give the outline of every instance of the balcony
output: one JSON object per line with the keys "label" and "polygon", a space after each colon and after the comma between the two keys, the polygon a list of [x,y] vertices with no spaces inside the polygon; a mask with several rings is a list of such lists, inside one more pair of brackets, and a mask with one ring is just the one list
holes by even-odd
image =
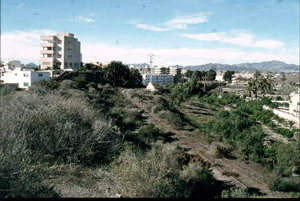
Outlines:
{"label": "balcony", "polygon": [[55,40],[55,36],[41,36],[41,40],[44,41],[54,41]]}
{"label": "balcony", "polygon": [[41,43],[40,46],[43,47],[54,47],[54,43]]}
{"label": "balcony", "polygon": [[54,54],[54,50],[41,50],[40,53],[43,54]]}

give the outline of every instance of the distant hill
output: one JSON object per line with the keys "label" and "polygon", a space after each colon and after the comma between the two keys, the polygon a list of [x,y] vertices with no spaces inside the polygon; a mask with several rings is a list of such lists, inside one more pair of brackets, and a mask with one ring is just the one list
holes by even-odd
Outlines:
{"label": "distant hill", "polygon": [[197,70],[205,70],[214,69],[220,71],[232,70],[239,71],[252,71],[256,70],[263,71],[270,71],[277,72],[281,71],[290,72],[290,71],[299,72],[299,66],[294,64],[287,64],[281,61],[278,61],[274,60],[272,61],[268,61],[257,63],[245,63],[229,65],[230,64],[224,64],[212,63],[201,65],[181,66],[182,67],[186,69]]}
{"label": "distant hill", "polygon": [[35,68],[39,66],[33,63],[29,63],[24,66],[27,68]]}

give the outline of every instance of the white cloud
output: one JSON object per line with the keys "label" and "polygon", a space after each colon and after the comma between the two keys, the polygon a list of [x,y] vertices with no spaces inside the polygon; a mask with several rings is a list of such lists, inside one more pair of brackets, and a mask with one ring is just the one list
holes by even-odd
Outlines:
{"label": "white cloud", "polygon": [[3,32],[1,36],[1,59],[5,61],[14,60],[18,60],[29,63],[29,62],[33,61],[37,63],[40,55],[40,36],[43,35],[50,35],[55,34],[55,31],[51,30],[34,30],[30,31],[21,31],[7,32]]}
{"label": "white cloud", "polygon": [[275,40],[257,40],[254,35],[248,33],[244,31],[233,31],[235,32],[230,32],[228,33],[224,32],[214,33],[194,34],[182,34],[182,36],[202,41],[216,41],[234,44],[237,45],[252,47],[260,47],[270,49],[274,49],[282,47],[284,44],[283,42]]}
{"label": "white cloud", "polygon": [[[183,48],[175,49],[163,48],[159,49],[149,48],[140,48],[122,47],[110,45],[101,42],[93,41],[88,41],[80,37],[83,60],[85,62],[94,61],[107,62],[105,61],[117,60],[122,61],[125,63],[133,63],[148,62],[147,54],[152,53],[156,55],[154,62],[155,65],[173,65],[177,64],[182,65],[192,65],[210,63],[226,63],[230,64],[248,62],[258,62],[272,60],[280,60],[289,63],[299,64],[299,48],[285,49],[281,51],[277,50],[270,52],[261,52],[263,51],[249,52],[243,51],[236,49],[219,49],[201,49]],[[40,36],[56,34],[57,32],[53,30],[34,30],[30,31],[25,31],[3,32],[1,38],[1,59],[5,61],[14,60],[19,60],[24,63],[34,62],[38,64],[40,56]]]}
{"label": "white cloud", "polygon": [[299,52],[291,55],[290,52],[280,53],[275,53],[271,52],[269,53],[257,51],[255,52],[248,52],[235,49],[231,49],[227,48],[223,49],[219,48],[215,49],[194,49],[190,48],[168,49],[139,48],[119,47],[111,46],[101,43],[94,43],[82,42],[82,53],[84,62],[95,61],[103,62],[115,60],[123,61],[125,63],[141,63],[148,62],[147,54],[152,53],[156,55],[154,62],[155,65],[193,65],[209,63],[224,63],[233,64],[247,62],[259,62],[273,60],[280,60],[289,63],[299,64]]}
{"label": "white cloud", "polygon": [[17,5],[16,8],[19,9],[23,8],[25,4],[23,3],[21,3]]}
{"label": "white cloud", "polygon": [[208,13],[207,13],[201,12],[203,13],[192,14],[194,15],[180,16],[165,22],[158,25],[140,24],[136,24],[136,27],[153,31],[167,31],[179,29],[187,29],[188,27],[188,25],[194,24],[198,24],[203,23],[208,21],[208,16],[212,14]]}
{"label": "white cloud", "polygon": [[136,24],[137,29],[138,28],[154,31],[168,31],[172,29],[166,28],[164,28],[152,25],[144,24]]}
{"label": "white cloud", "polygon": [[92,13],[86,16],[78,16],[70,20],[73,20],[71,21],[83,22],[88,23],[95,22],[97,21],[92,18],[93,17],[97,15],[94,13]]}

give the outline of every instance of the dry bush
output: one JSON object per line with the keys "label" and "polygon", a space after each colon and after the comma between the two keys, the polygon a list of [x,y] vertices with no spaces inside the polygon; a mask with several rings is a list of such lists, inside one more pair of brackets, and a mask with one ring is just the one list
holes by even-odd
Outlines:
{"label": "dry bush", "polygon": [[217,157],[221,158],[223,157],[227,157],[231,156],[231,152],[233,151],[233,147],[230,145],[226,145],[220,142],[213,142],[212,145],[212,154],[216,156]]}
{"label": "dry bush", "polygon": [[[47,177],[47,163],[57,162],[72,163],[76,162],[87,163],[96,161],[106,161],[117,154],[122,143],[122,139],[120,133],[112,124],[111,120],[106,119],[99,113],[79,94],[72,96],[62,96],[60,92],[48,92],[39,87],[33,89],[18,95],[11,96],[7,96],[0,101],[0,112],[1,116],[0,129],[0,197],[53,197],[58,195],[52,189],[42,183]],[[39,165],[42,162],[43,166]]]}
{"label": "dry bush", "polygon": [[170,111],[167,111],[163,110],[158,113],[158,116],[162,119],[166,119],[168,123],[172,125],[176,129],[182,129],[184,124],[178,114],[174,113]]}
{"label": "dry bush", "polygon": [[60,82],[60,84],[59,88],[65,90],[70,89],[75,87],[72,85],[74,85],[72,80],[64,80]]}
{"label": "dry bush", "polygon": [[[98,113],[83,99],[70,97],[66,98],[56,93],[49,93],[43,96],[35,93],[26,93],[21,95],[17,95],[8,102],[1,105],[0,111],[3,116],[0,139],[4,139],[13,134],[19,139],[23,139],[22,143],[27,147],[25,148],[37,153],[44,158],[68,162],[80,162],[96,159],[105,159],[109,152],[114,152],[118,149],[119,139],[119,133],[114,129],[110,120],[106,120]],[[11,146],[15,144],[8,143],[7,146]]]}
{"label": "dry bush", "polygon": [[183,154],[183,151],[170,144],[166,144],[156,143],[151,150],[143,154],[134,152],[130,148],[126,149],[112,165],[111,171],[116,177],[116,187],[123,198],[124,197],[158,198],[167,197],[173,198],[180,197],[208,197],[212,198],[220,195],[221,190],[218,182],[213,177],[211,173],[202,167],[201,163],[190,163],[182,168],[183,162],[182,158]]}
{"label": "dry bush", "polygon": [[172,197],[181,197],[183,196],[182,192],[180,188],[180,180],[179,176],[180,166],[176,158],[176,151],[174,147],[170,145],[167,145],[162,148],[155,147],[144,155],[135,153],[132,150],[128,149],[122,153],[112,166],[112,170],[118,179],[118,183],[117,187],[122,197],[147,197],[151,198]]}

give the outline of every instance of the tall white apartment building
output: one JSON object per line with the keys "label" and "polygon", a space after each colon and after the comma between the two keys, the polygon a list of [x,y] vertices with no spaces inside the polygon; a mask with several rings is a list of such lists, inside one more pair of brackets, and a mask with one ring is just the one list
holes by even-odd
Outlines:
{"label": "tall white apartment building", "polygon": [[64,70],[79,69],[82,59],[80,44],[77,38],[74,38],[74,34],[70,33],[60,33],[56,35],[41,36],[42,43],[41,44],[42,49],[41,52],[41,56],[40,61],[41,69],[47,69],[48,67],[52,68],[56,68]]}

